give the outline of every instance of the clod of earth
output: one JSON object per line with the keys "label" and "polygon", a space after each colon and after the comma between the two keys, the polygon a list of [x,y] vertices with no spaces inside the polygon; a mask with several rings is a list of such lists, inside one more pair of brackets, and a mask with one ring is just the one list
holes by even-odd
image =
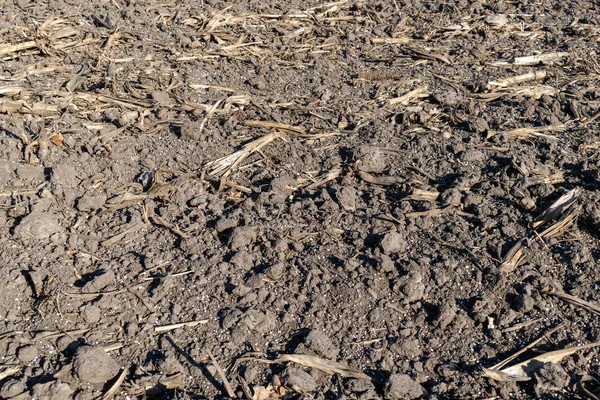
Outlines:
{"label": "clod of earth", "polygon": [[73,366],[73,370],[77,377],[83,381],[93,384],[100,384],[112,379],[117,375],[121,368],[115,360],[103,349],[99,347],[89,346],[80,346],[74,356]]}

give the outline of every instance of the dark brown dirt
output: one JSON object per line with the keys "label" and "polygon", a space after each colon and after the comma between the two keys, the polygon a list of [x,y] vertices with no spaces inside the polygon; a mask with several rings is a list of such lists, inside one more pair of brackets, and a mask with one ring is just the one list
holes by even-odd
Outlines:
{"label": "dark brown dirt", "polygon": [[[586,1],[538,2],[477,1],[429,2],[342,1],[328,4],[293,1],[162,1],[0,0],[0,345],[0,399],[98,399],[106,393],[117,398],[304,398],[327,399],[573,398],[598,393],[599,359],[596,348],[583,349],[555,364],[535,361],[523,382],[496,382],[481,373],[561,324],[565,324],[511,364],[550,351],[600,341],[599,299],[600,253],[600,4]],[[277,360],[279,354],[306,354],[343,363],[355,372],[342,372]],[[577,201],[540,228],[531,228],[533,219],[560,197],[575,188]],[[514,58],[560,52],[540,65],[515,65]],[[535,80],[500,86],[503,79],[536,71]],[[523,259],[506,256],[521,238]],[[593,304],[573,304],[560,297],[562,292]],[[572,223],[551,232],[543,231],[563,218]]]}

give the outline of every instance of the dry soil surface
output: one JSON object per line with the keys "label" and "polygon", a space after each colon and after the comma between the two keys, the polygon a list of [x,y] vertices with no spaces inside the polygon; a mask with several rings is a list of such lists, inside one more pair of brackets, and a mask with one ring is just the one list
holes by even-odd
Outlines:
{"label": "dry soil surface", "polygon": [[597,1],[344,0],[332,3],[308,1],[0,0],[0,399],[196,398],[285,399],[411,399],[598,398],[600,322],[600,62],[600,6]]}

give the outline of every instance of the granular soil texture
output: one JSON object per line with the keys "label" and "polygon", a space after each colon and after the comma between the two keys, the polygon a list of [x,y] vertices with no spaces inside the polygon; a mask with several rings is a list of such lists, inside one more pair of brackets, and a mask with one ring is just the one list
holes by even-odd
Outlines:
{"label": "granular soil texture", "polygon": [[598,398],[600,373],[596,343],[600,338],[599,302],[600,250],[600,5],[590,1],[341,1],[332,3],[273,1],[0,0],[0,399],[201,398],[292,399],[399,399]]}

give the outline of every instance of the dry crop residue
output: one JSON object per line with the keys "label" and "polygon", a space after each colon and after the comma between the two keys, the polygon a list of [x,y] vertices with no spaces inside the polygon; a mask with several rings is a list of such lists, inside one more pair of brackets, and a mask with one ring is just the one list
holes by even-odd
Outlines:
{"label": "dry crop residue", "polygon": [[567,398],[600,396],[597,343],[600,339],[598,280],[600,273],[600,7],[596,2],[412,1],[260,1],[0,0],[0,379],[0,398],[23,399],[169,398],[328,399]]}

